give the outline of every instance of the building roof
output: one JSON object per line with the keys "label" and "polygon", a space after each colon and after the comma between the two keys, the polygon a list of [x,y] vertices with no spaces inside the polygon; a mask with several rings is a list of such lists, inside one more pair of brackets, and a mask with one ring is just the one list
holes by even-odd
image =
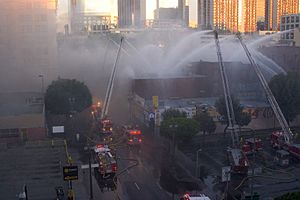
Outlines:
{"label": "building roof", "polygon": [[158,78],[136,79],[133,80],[133,89],[132,87],[133,92],[146,100],[151,100],[153,96],[159,96],[159,99],[180,98],[197,98],[206,96],[212,96],[210,88],[212,84],[208,84],[207,77],[203,76],[199,77],[188,77],[166,78]]}
{"label": "building roof", "polygon": [[42,94],[37,92],[13,92],[9,93],[0,93],[0,129],[5,129],[26,128],[31,128],[44,127],[44,103]]}
{"label": "building roof", "polygon": [[43,107],[44,107],[42,94],[37,92],[23,92],[15,93],[17,92],[13,92],[9,93],[0,93],[0,116],[15,116],[25,114],[34,114],[43,113]]}

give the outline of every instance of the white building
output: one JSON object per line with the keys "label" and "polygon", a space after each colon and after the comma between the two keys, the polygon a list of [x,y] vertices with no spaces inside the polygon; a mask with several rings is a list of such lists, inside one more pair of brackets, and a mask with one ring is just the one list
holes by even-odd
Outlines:
{"label": "white building", "polygon": [[287,43],[292,43],[294,41],[294,37],[295,31],[294,29],[298,29],[300,26],[300,14],[292,14],[288,15],[284,15],[281,17],[280,24],[280,31],[284,31],[291,30],[291,31],[281,35],[283,40],[289,42]]}

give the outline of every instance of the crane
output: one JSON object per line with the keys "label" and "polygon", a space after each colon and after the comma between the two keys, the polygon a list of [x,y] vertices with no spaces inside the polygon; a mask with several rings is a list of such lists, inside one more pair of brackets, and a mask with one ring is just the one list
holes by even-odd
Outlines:
{"label": "crane", "polygon": [[[275,98],[270,88],[269,87],[267,82],[263,75],[261,70],[259,66],[252,57],[250,52],[246,45],[243,41],[242,37],[240,33],[238,33],[237,36],[250,62],[251,66],[253,66],[254,70],[257,75],[262,86],[266,94],[267,100],[268,100],[275,115],[281,127],[282,131],[283,132],[274,132],[271,137],[271,144],[272,142],[274,147],[275,146],[282,147],[287,150],[293,155],[299,159],[300,159],[300,144],[293,144],[293,134]],[[281,141],[283,137],[284,141]]]}
{"label": "crane", "polygon": [[231,165],[233,171],[237,173],[241,173],[244,174],[248,172],[248,168],[249,164],[247,158],[239,147],[239,138],[238,133],[236,127],[237,127],[234,112],[232,100],[229,87],[228,80],[223,61],[220,45],[219,40],[218,33],[215,29],[214,33],[215,37],[215,42],[217,50],[217,54],[220,71],[222,81],[224,96],[224,98],[226,106],[227,115],[229,126],[231,133],[232,144],[233,148],[229,148],[228,151],[228,155]]}

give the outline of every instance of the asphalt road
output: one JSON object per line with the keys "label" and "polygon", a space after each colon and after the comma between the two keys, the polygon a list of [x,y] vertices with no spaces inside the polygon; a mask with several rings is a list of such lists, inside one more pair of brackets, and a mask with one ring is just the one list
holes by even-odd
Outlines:
{"label": "asphalt road", "polygon": [[[125,199],[136,200],[140,199],[147,200],[157,199],[166,200],[171,199],[171,195],[164,190],[159,184],[159,176],[160,172],[158,166],[159,159],[148,160],[148,158],[152,158],[154,156],[148,154],[154,153],[152,147],[145,144],[140,147],[140,149],[136,148],[123,148],[118,150],[117,154],[120,158],[119,163],[119,169],[124,169],[133,164],[133,161],[127,161],[128,158],[138,160],[138,165],[126,171],[122,174],[119,177],[120,182],[123,186],[123,190],[126,195]],[[158,157],[158,152],[156,152],[155,156]]]}

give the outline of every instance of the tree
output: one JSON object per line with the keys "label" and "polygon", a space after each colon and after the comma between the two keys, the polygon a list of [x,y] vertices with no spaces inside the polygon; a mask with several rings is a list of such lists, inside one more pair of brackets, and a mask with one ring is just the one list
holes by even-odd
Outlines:
{"label": "tree", "polygon": [[[188,141],[192,138],[199,132],[199,128],[198,124],[194,119],[186,118],[170,118],[172,119],[165,120],[162,122],[161,127],[161,132],[162,136],[165,136],[166,138],[173,139],[173,135],[174,133],[175,140],[178,141],[182,140],[184,141]],[[177,127],[174,126],[177,125]]]}
{"label": "tree", "polygon": [[[244,107],[240,104],[239,100],[233,96],[231,97],[232,101],[235,118],[237,125],[241,127],[244,126],[248,125],[251,121],[251,116],[249,113],[243,112]],[[226,124],[227,125],[225,128],[224,132],[225,132],[229,125],[228,120],[226,106],[224,97],[221,97],[216,101],[215,106],[217,110],[224,120],[221,121],[222,124]]]}
{"label": "tree", "polygon": [[176,109],[171,109],[173,108],[169,109],[163,112],[162,115],[164,121],[165,121],[172,118],[186,118],[186,116],[187,116],[185,112],[182,112]]}
{"label": "tree", "polygon": [[211,133],[215,131],[216,130],[216,126],[215,122],[214,122],[212,117],[206,112],[202,112],[198,114],[193,118],[199,123],[199,130],[203,132],[204,136],[206,132]]}
{"label": "tree", "polygon": [[269,86],[285,117],[288,123],[289,123],[294,120],[297,115],[300,114],[300,77],[298,74],[294,73],[288,73],[287,75],[281,74],[275,76],[270,80],[269,85]]}
{"label": "tree", "polygon": [[80,112],[92,105],[92,97],[90,92],[88,88],[85,84],[74,79],[61,79],[59,78],[51,83],[48,87],[46,92],[45,99],[45,104],[46,110],[53,114],[69,114],[71,111]]}

